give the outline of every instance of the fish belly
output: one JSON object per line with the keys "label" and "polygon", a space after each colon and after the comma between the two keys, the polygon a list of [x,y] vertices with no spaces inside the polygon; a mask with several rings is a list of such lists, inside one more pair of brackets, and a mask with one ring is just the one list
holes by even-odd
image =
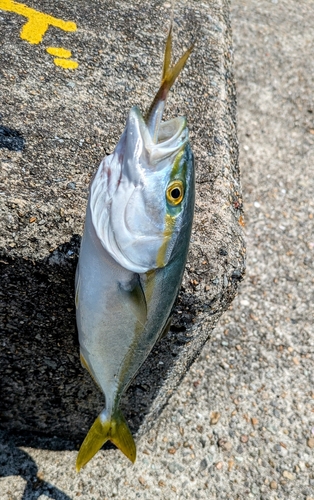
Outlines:
{"label": "fish belly", "polygon": [[88,209],[82,242],[77,273],[76,295],[77,309],[77,321],[81,353],[93,377],[105,395],[107,412],[113,407],[121,385],[119,381],[125,359],[134,340],[134,336],[138,331],[138,320],[121,292],[121,286],[126,287],[128,282],[133,282],[133,274],[120,266],[115,262],[102,246],[98,239],[92,224],[90,214]]}

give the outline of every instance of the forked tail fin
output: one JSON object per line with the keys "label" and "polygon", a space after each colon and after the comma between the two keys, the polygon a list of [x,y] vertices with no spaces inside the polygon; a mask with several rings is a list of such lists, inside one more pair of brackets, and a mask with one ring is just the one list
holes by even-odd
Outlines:
{"label": "forked tail fin", "polygon": [[194,48],[194,42],[190,47],[181,57],[175,65],[171,66],[172,52],[172,22],[171,24],[166,43],[163,65],[162,78],[161,85],[147,113],[145,120],[149,131],[155,143],[158,141],[158,133],[166,100],[170,89],[184,67],[190,55]]}
{"label": "forked tail fin", "polygon": [[124,455],[134,463],[136,458],[136,446],[128,425],[120,410],[117,410],[110,418],[106,418],[106,412],[102,412],[97,418],[90,429],[81,446],[76,461],[76,470],[78,471],[87,464],[102,446],[109,440],[124,453]]}

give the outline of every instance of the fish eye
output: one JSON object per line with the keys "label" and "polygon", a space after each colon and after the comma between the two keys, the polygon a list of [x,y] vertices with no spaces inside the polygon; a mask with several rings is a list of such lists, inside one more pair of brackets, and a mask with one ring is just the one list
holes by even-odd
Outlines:
{"label": "fish eye", "polygon": [[180,181],[173,181],[168,187],[166,192],[166,196],[168,203],[175,206],[179,204],[182,200],[184,195],[184,191],[182,182]]}

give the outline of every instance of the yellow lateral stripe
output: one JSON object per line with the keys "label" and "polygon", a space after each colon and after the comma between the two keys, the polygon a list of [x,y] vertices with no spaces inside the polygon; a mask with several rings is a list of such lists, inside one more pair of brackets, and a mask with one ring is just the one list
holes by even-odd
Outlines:
{"label": "yellow lateral stripe", "polygon": [[175,219],[174,217],[168,214],[166,214],[165,219],[165,229],[163,235],[163,241],[159,249],[157,254],[156,263],[158,268],[161,268],[165,266],[165,260],[167,248],[173,232],[174,227]]}
{"label": "yellow lateral stripe", "polygon": [[184,156],[184,151],[185,145],[179,152],[176,157],[171,171],[171,180],[177,175],[179,170],[180,164],[183,154]]}
{"label": "yellow lateral stripe", "polygon": [[71,21],[66,21],[38,11],[29,7],[24,4],[18,3],[12,0],[0,0],[0,9],[15,13],[26,17],[28,20],[22,28],[20,35],[22,39],[27,41],[32,44],[37,44],[41,42],[44,35],[50,26],[53,26],[67,32],[77,31],[77,27],[76,23]]}

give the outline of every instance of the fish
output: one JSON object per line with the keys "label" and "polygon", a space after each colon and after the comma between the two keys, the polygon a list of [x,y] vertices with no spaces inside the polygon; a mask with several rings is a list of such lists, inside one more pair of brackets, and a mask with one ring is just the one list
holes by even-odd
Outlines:
{"label": "fish", "polygon": [[107,440],[111,441],[134,464],[136,457],[136,446],[127,422],[120,409],[121,398],[155,344],[169,329],[172,309],[180,288],[187,257],[194,213],[195,187],[194,158],[190,144],[186,118],[180,116],[162,122],[163,111],[170,89],[186,63],[193,49],[193,45],[183,54],[176,64],[172,65],[172,22],[165,47],[161,85],[145,116],[136,105],[130,109],[124,130],[112,154],[104,158],[91,182],[84,229],[76,274],[75,293],[77,327],[79,336],[81,362],[105,396],[105,407],[93,423],[80,448],[76,463],[77,472],[87,464]]}

